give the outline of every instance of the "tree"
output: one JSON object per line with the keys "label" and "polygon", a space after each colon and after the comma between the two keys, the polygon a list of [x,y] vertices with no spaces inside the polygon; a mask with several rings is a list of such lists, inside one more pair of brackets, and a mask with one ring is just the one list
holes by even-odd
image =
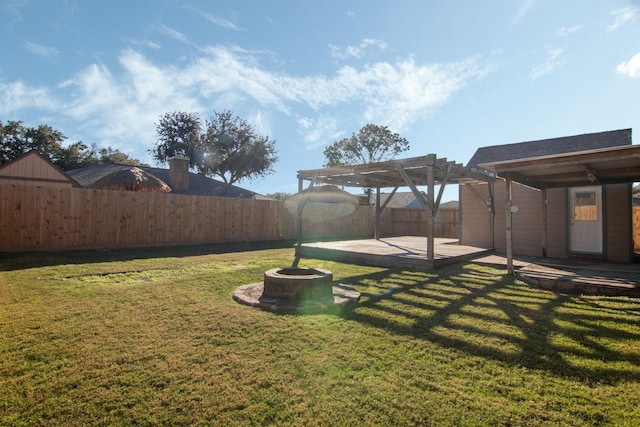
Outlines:
{"label": "tree", "polygon": [[255,128],[245,120],[238,117],[232,117],[231,111],[224,111],[220,113],[214,112],[213,116],[206,122],[206,132],[202,138],[204,149],[201,165],[199,169],[201,173],[220,177],[225,183],[232,184],[243,179],[252,179],[264,176],[273,172],[272,166],[278,161],[275,146],[275,142],[264,136],[257,134]]}
{"label": "tree", "polygon": [[277,200],[283,201],[293,195],[291,193],[283,192],[275,192],[273,193],[269,193],[265,195],[267,197],[272,199]]}
{"label": "tree", "polygon": [[[98,153],[101,156],[97,159],[97,163],[104,164],[112,164],[112,163],[125,165],[138,166],[149,166],[143,163],[127,154],[122,152],[117,149],[114,149],[109,146],[108,147],[99,149]],[[95,145],[92,145],[92,149],[95,150]]]}
{"label": "tree", "polygon": [[0,121],[0,165],[13,160],[21,155],[30,151],[35,150],[55,163],[60,156],[62,147],[61,144],[66,138],[62,133],[53,129],[47,125],[40,125],[36,128],[24,127],[21,121],[8,121],[5,126]]}
{"label": "tree", "polygon": [[55,163],[64,170],[70,170],[75,169],[93,164],[98,163],[98,159],[95,156],[95,145],[91,149],[81,141],[79,141],[66,147],[61,148],[59,156]]}
{"label": "tree", "polygon": [[190,160],[190,167],[196,168],[198,158],[203,150],[201,142],[201,124],[200,119],[197,113],[173,112],[164,114],[156,126],[156,130],[158,137],[158,141],[155,147],[149,151],[153,158],[163,164],[167,163],[168,159],[179,153],[185,154]]}
{"label": "tree", "polygon": [[3,125],[0,121],[0,165],[13,160],[21,155],[30,151],[35,150],[65,171],[95,164],[104,163],[117,163],[131,165],[142,165],[141,162],[118,150],[110,147],[98,149],[94,143],[89,147],[81,141],[71,144],[66,147],[60,145],[66,138],[63,134],[47,125],[40,125],[36,128],[24,127],[21,121],[10,121]]}
{"label": "tree", "polygon": [[352,134],[352,136],[335,142],[325,148],[324,153],[326,161],[324,166],[340,166],[367,163],[374,163],[390,159],[409,149],[409,141],[402,137],[396,133],[392,133],[386,126],[382,126],[371,124],[367,124],[361,128],[358,134]]}
{"label": "tree", "polygon": [[254,127],[245,120],[233,115],[231,111],[224,111],[220,113],[214,112],[213,116],[205,122],[205,130],[201,132],[199,116],[195,113],[174,112],[165,114],[157,125],[158,143],[150,152],[155,159],[164,164],[169,158],[181,151],[190,158],[190,166],[205,175],[218,177],[228,184],[233,184],[241,180],[258,178],[274,172],[272,168],[278,159],[274,141],[257,133]]}

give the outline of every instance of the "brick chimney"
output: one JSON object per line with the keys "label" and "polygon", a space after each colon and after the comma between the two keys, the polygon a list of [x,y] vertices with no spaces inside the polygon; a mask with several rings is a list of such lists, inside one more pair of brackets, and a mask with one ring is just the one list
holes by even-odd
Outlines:
{"label": "brick chimney", "polygon": [[169,183],[174,190],[187,190],[189,187],[189,158],[180,153],[179,153],[169,159],[169,173],[170,183]]}

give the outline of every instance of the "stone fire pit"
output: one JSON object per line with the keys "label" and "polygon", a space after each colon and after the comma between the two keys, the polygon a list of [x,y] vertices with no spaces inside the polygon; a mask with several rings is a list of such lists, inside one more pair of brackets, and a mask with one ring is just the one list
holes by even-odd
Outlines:
{"label": "stone fire pit", "polygon": [[257,283],[241,286],[235,290],[233,297],[239,303],[279,312],[316,312],[358,301],[361,294],[351,287],[339,284],[333,284],[333,273],[328,270],[312,268],[289,267],[287,268],[275,268],[264,272],[264,281]]}

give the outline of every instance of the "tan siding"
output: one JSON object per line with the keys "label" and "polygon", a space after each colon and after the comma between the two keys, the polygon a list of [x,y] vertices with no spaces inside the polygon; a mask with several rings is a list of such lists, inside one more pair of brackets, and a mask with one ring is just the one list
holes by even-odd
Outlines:
{"label": "tan siding", "polygon": [[636,252],[640,252],[640,206],[634,206],[633,211],[633,233],[634,249]]}
{"label": "tan siding", "polygon": [[[486,247],[491,247],[490,227],[491,215],[487,206],[470,187],[470,185],[460,185],[460,204],[462,223],[460,240],[461,244],[473,246]],[[487,184],[472,185],[483,199],[487,201],[489,192]]]}
{"label": "tan siding", "polygon": [[542,256],[542,209],[541,192],[537,190],[517,184],[513,184],[513,204],[518,207],[518,212],[513,214],[513,235],[514,243],[513,247],[515,255]]}
{"label": "tan siding", "polygon": [[627,263],[632,261],[632,227],[630,209],[631,211],[631,197],[630,184],[618,184],[616,185],[609,185],[605,187],[606,195],[606,257],[608,261]]}
{"label": "tan siding", "polygon": [[[540,191],[514,183],[512,189],[513,205],[518,207],[518,212],[513,214],[513,249],[515,255],[542,256],[542,208]],[[461,186],[462,232],[462,243],[466,245],[483,246],[489,243],[489,215],[488,210],[474,193],[465,186]],[[503,179],[495,182],[494,190],[496,215],[494,224],[495,242],[495,247],[498,252],[506,252],[506,187]],[[475,189],[485,198],[489,190],[487,185],[477,185]]]}
{"label": "tan siding", "polygon": [[566,189],[562,188],[560,189],[551,189],[547,190],[547,197],[548,201],[547,208],[547,243],[547,257],[566,258],[568,253],[567,248],[567,202]]}
{"label": "tan siding", "polygon": [[36,153],[30,153],[0,168],[0,184],[5,184],[37,186],[48,186],[60,188],[73,187],[73,181],[62,172],[45,159]]}

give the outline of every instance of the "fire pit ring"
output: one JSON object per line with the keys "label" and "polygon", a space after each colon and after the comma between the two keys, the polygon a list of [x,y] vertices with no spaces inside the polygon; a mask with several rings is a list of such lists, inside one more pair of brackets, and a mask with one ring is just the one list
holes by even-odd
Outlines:
{"label": "fire pit ring", "polygon": [[320,269],[291,267],[292,268],[276,268],[269,270],[264,273],[264,284],[263,297],[278,298],[293,300],[303,300],[308,299],[322,301],[333,301],[333,292],[332,288],[333,276],[332,271]]}
{"label": "fire pit ring", "polygon": [[273,311],[286,312],[314,312],[327,310],[333,307],[344,305],[359,301],[360,293],[348,286],[333,283],[333,273],[328,270],[315,268],[287,267],[271,269],[265,272],[263,282],[241,286],[234,291],[233,299],[240,303]]}

